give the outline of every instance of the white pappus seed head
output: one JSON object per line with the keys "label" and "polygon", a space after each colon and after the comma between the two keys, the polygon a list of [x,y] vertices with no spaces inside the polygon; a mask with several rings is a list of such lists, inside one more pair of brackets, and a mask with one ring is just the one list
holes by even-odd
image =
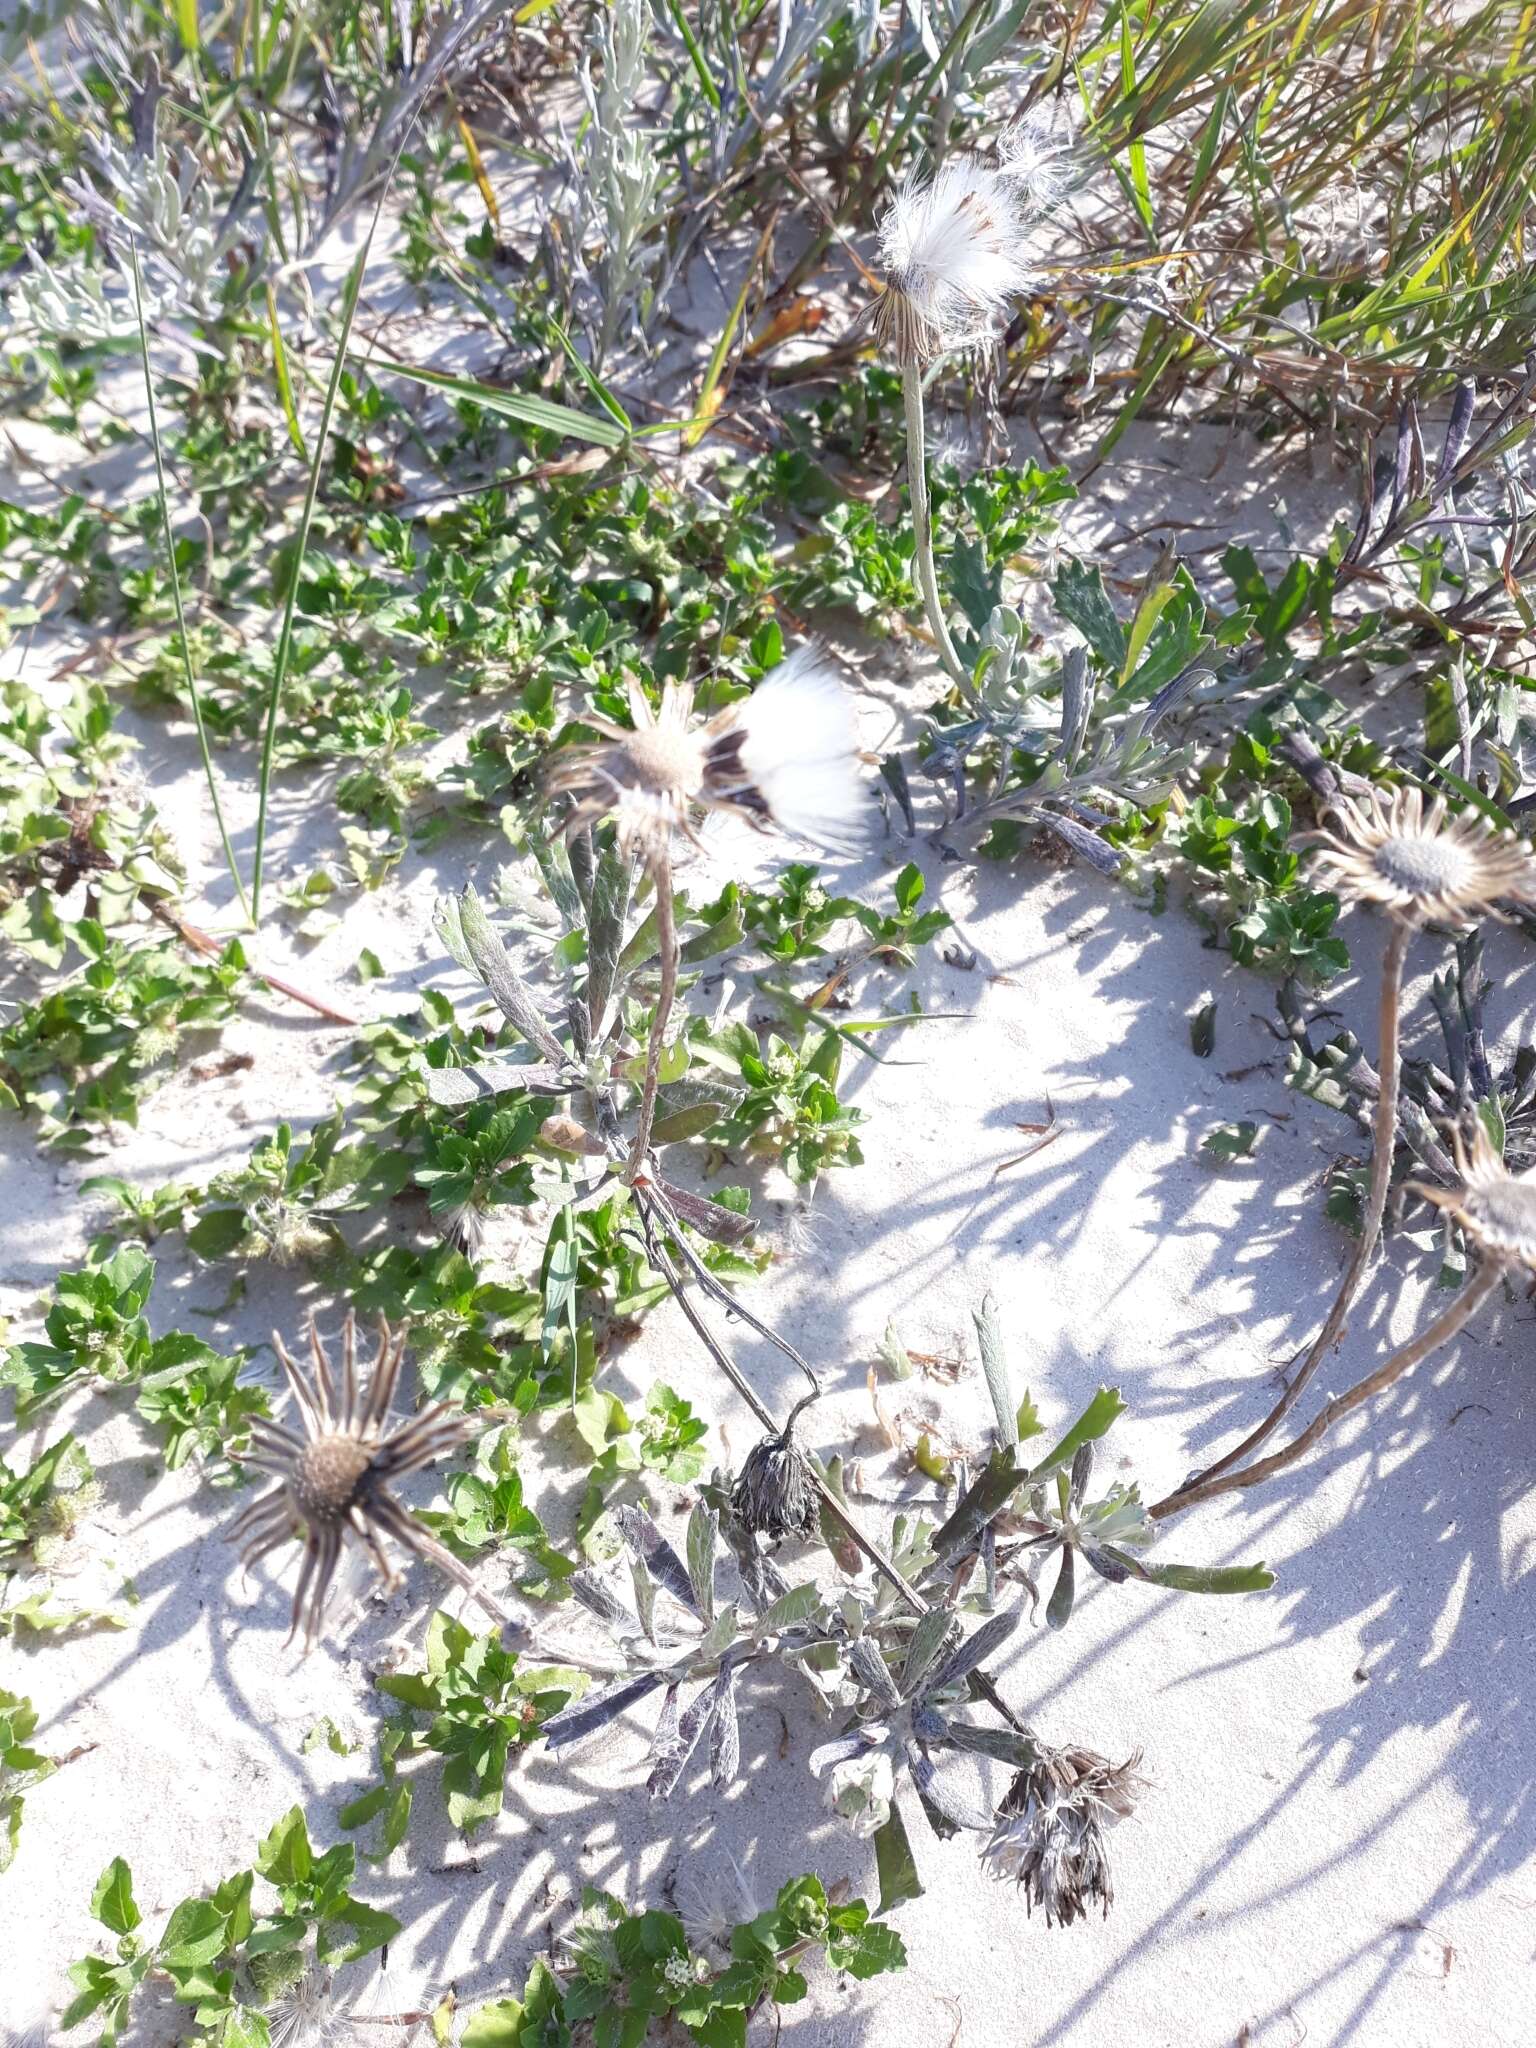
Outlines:
{"label": "white pappus seed head", "polygon": [[785,832],[830,848],[851,848],[860,841],[865,799],[856,773],[858,746],[851,701],[840,678],[813,645],[800,647],[768,675],[737,709],[737,727],[742,736],[737,751],[742,775],[763,800],[774,823]]}
{"label": "white pappus seed head", "polygon": [[1041,209],[1031,199],[1022,175],[994,167],[973,156],[958,156],[944,163],[928,182],[909,174],[879,223],[879,249],[888,278],[875,315],[878,330],[902,360],[929,360],[941,354],[979,345],[990,336],[1009,301],[1031,283],[1026,246],[1027,229]]}

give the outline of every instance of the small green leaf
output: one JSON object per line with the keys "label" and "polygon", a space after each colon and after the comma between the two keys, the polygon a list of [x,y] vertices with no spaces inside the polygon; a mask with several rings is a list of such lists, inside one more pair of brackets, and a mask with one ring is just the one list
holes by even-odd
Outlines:
{"label": "small green leaf", "polygon": [[119,1856],[110,1862],[98,1880],[91,1897],[91,1910],[94,1916],[111,1931],[119,1935],[127,1935],[140,1924],[141,1916],[133,1895],[131,1872],[125,1860]]}

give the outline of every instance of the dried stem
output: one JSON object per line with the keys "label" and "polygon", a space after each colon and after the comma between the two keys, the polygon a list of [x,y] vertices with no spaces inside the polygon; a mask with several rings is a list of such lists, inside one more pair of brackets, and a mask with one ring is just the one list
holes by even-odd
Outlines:
{"label": "dried stem", "polygon": [[[329,1021],[346,1026],[356,1026],[360,1020],[339,1011],[284,980],[250,965],[247,970],[253,978],[268,988],[291,999]],[[222,949],[212,936],[182,919],[158,901],[150,905],[153,914],[176,933],[189,948],[202,955],[217,955]]]}
{"label": "dried stem", "polygon": [[631,1185],[642,1169],[649,1146],[666,1031],[675,995],[679,959],[669,858],[664,857],[654,866],[653,877],[661,975],[659,995],[651,1026],[645,1079],[639,1120],[624,1177]]}
{"label": "dried stem", "polygon": [[1272,1410],[1237,1446],[1190,1479],[1150,1510],[1154,1515],[1173,1512],[1189,1493],[1203,1497],[1206,1484],[1240,1463],[1262,1444],[1294,1407],[1322,1361],[1343,1334],[1344,1321],[1374,1249],[1385,1208],[1396,1144],[1400,1073],[1400,1002],[1404,961],[1413,926],[1394,919],[1383,961],[1379,1016],[1380,1083],[1376,1106],[1370,1183],[1357,1245],[1324,1325]]}
{"label": "dried stem", "polygon": [[1455,1335],[1493,1292],[1505,1270],[1498,1260],[1490,1260],[1456,1299],[1425,1331],[1388,1357],[1381,1366],[1324,1407],[1298,1438],[1285,1448],[1241,1470],[1202,1480],[1155,1504],[1149,1511],[1154,1518],[1164,1519],[1200,1501],[1261,1482],[1296,1462],[1349,1412],[1388,1387]]}
{"label": "dried stem", "polygon": [[944,668],[967,693],[972,683],[951,639],[939,590],[934,556],[932,516],[927,477],[922,373],[920,364],[914,360],[904,363],[902,373],[906,426],[908,480],[917,569],[926,613]]}

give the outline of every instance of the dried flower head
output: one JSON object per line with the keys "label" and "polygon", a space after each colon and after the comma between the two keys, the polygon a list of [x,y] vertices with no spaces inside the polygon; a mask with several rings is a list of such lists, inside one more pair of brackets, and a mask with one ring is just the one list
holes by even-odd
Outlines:
{"label": "dried flower head", "polygon": [[1097,1902],[1106,1916],[1114,1896],[1104,1837],[1109,1829],[1131,1814],[1143,1785],[1136,1754],[1117,1767],[1085,1748],[1042,1750],[1036,1761],[1018,1773],[998,1810],[997,1825],[983,1852],[983,1861],[995,1877],[1013,1880],[1024,1888],[1028,1910],[1040,1903],[1048,1924],[1068,1925],[1086,1914],[1087,1904]]}
{"label": "dried flower head", "polygon": [[1025,252],[1026,230],[1039,211],[1021,177],[967,155],[949,158],[928,182],[909,174],[879,222],[879,250],[888,278],[872,314],[878,335],[902,362],[926,362],[946,353],[975,346],[988,338],[1009,301],[1028,286],[1031,275]]}
{"label": "dried flower head", "polygon": [[803,647],[769,674],[751,695],[700,726],[691,723],[692,687],[668,683],[656,713],[637,684],[630,684],[631,730],[586,713],[583,720],[605,735],[601,744],[562,750],[547,770],[546,788],[575,798],[566,831],[581,830],[607,815],[614,818],[621,848],[642,858],[653,870],[667,859],[674,831],[696,840],[690,819],[694,807],[738,813],[762,831],[775,828],[834,847],[855,841],[862,801],[855,770],[857,743],[849,697],[835,674],[811,647]]}
{"label": "dried flower head", "polygon": [[1315,863],[1329,884],[1350,901],[1377,906],[1412,925],[1434,920],[1458,925],[1494,911],[1498,898],[1536,898],[1536,863],[1513,834],[1496,831],[1474,811],[1450,818],[1444,799],[1436,796],[1426,807],[1423,791],[1410,785],[1384,795],[1376,790],[1360,802],[1340,794],[1328,808],[1336,828],[1305,835],[1305,842],[1316,848]]}
{"label": "dried flower head", "polygon": [[735,1482],[731,1499],[735,1518],[747,1532],[779,1541],[787,1537],[808,1538],[816,1529],[820,1505],[809,1460],[797,1441],[793,1418],[782,1432],[765,1436],[750,1451]]}
{"label": "dried flower head", "polygon": [[360,1542],[387,1588],[399,1582],[381,1541],[387,1534],[411,1553],[431,1558],[468,1590],[475,1590],[468,1573],[393,1497],[386,1482],[420,1468],[464,1441],[471,1428],[465,1417],[441,1404],[428,1408],[396,1431],[385,1431],[404,1356],[407,1332],[379,1319],[379,1351],[361,1398],[358,1382],[355,1316],[349,1311],[343,1327],[340,1387],[311,1314],[308,1331],[314,1371],[311,1384],[275,1333],[273,1342],[299,1409],[303,1435],[261,1416],[252,1420],[253,1449],[244,1454],[245,1461],[277,1475],[281,1483],[247,1508],[230,1528],[230,1539],[243,1545],[242,1562],[247,1570],[263,1555],[296,1537],[303,1542],[304,1556],[294,1594],[290,1638],[305,1616],[305,1654],[314,1646],[345,1538]]}
{"label": "dried flower head", "polygon": [[1453,1135],[1456,1163],[1463,1185],[1455,1190],[1410,1182],[1410,1189],[1451,1215],[1485,1258],[1504,1265],[1522,1265],[1536,1273],[1536,1169],[1520,1175],[1511,1174],[1479,1121],[1468,1145],[1459,1131]]}

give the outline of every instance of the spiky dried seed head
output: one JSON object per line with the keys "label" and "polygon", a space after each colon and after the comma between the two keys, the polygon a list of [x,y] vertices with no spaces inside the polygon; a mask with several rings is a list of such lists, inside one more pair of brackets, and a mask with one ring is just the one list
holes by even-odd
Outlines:
{"label": "spiky dried seed head", "polygon": [[1426,805],[1423,791],[1410,785],[1385,794],[1376,790],[1360,802],[1340,794],[1328,808],[1333,827],[1302,836],[1302,843],[1313,848],[1314,869],[1349,902],[1372,905],[1407,923],[1442,922],[1461,925],[1483,915],[1498,915],[1499,899],[1536,900],[1536,860],[1512,833],[1498,831],[1472,810],[1450,817],[1444,798],[1436,797]]}
{"label": "spiky dried seed head", "polygon": [[308,1331],[313,1373],[306,1376],[275,1332],[273,1343],[297,1405],[302,1434],[263,1416],[252,1419],[253,1447],[242,1460],[274,1475],[280,1483],[246,1509],[229,1528],[229,1539],[241,1545],[244,1568],[292,1539],[302,1542],[303,1555],[293,1600],[289,1639],[305,1620],[305,1655],[314,1646],[345,1540],[359,1542],[386,1586],[399,1582],[382,1542],[387,1534],[408,1551],[433,1560],[468,1591],[479,1593],[469,1573],[394,1498],[387,1481],[420,1468],[462,1443],[473,1427],[465,1416],[440,1404],[428,1408],[396,1430],[386,1429],[404,1355],[407,1333],[380,1319],[378,1352],[365,1388],[358,1384],[355,1316],[349,1311],[344,1324],[339,1381],[311,1314]]}
{"label": "spiky dried seed head", "polygon": [[1024,1890],[1028,1912],[1041,1905],[1048,1924],[1070,1925],[1096,1903],[1106,1916],[1113,1899],[1113,1886],[1105,1839],[1106,1832],[1132,1813],[1143,1786],[1137,1753],[1118,1766],[1084,1748],[1050,1749],[1042,1746],[1036,1760],[1018,1772],[998,1809],[997,1824],[983,1852],[983,1862],[995,1877],[1014,1881]]}
{"label": "spiky dried seed head", "polygon": [[1512,1175],[1479,1121],[1468,1143],[1458,1130],[1453,1140],[1461,1188],[1447,1189],[1413,1181],[1411,1190],[1452,1216],[1486,1259],[1507,1265],[1521,1265],[1536,1273],[1536,1172]]}

